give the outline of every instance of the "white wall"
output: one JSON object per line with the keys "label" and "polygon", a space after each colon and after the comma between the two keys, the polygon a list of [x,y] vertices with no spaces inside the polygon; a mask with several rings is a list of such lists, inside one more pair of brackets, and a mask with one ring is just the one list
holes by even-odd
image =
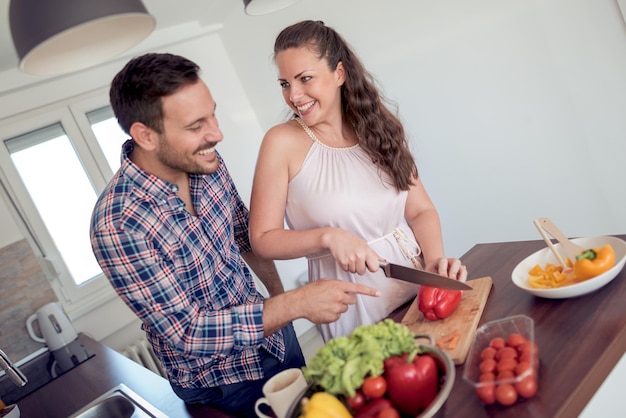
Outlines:
{"label": "white wall", "polygon": [[622,192],[626,166],[622,161],[626,152],[626,28],[615,0],[480,0],[469,2],[462,0],[417,1],[411,0],[306,0],[272,15],[252,17],[237,13],[230,14],[222,32],[223,41],[264,129],[283,119],[285,112],[271,55],[275,37],[283,27],[305,18],[321,20],[337,29],[351,44],[383,88],[388,98],[396,102],[412,143],[421,176],[440,213],[447,255],[460,256],[477,243],[518,240],[541,239],[531,221],[540,216],[550,217],[568,236],[626,234],[626,194]]}

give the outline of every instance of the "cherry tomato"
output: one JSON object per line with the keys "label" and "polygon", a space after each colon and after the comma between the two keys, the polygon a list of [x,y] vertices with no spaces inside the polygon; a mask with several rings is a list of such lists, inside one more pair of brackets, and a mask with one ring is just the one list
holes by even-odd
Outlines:
{"label": "cherry tomato", "polygon": [[502,371],[497,374],[497,380],[504,381],[502,380],[513,379],[515,378],[515,373],[512,371],[506,370],[508,371]]}
{"label": "cherry tomato", "polygon": [[483,349],[481,353],[481,360],[492,359],[495,357],[497,351],[495,348],[491,347],[487,347]]}
{"label": "cherry tomato", "polygon": [[361,390],[357,390],[354,396],[350,397],[347,398],[347,404],[350,409],[354,412],[359,410],[360,409],[365,405],[366,401],[365,397],[362,391]]}
{"label": "cherry tomato", "polygon": [[536,381],[535,376],[528,376],[515,384],[515,388],[519,395],[525,398],[530,398],[536,394],[538,386]]}
{"label": "cherry tomato", "polygon": [[386,381],[383,376],[379,376],[373,377],[370,376],[365,378],[364,382],[361,388],[365,396],[371,399],[382,398],[380,397],[384,396],[387,390],[387,385]]}
{"label": "cherry tomato", "polygon": [[528,353],[533,354],[537,356],[539,355],[539,350],[537,344],[533,342],[527,341],[518,346],[517,349],[518,350],[520,354]]}
{"label": "cherry tomato", "polygon": [[506,344],[510,347],[516,348],[521,344],[528,341],[526,339],[523,335],[517,333],[513,333],[508,336],[508,337],[506,341]]}
{"label": "cherry tomato", "polygon": [[376,418],[400,418],[400,414],[399,413],[395,408],[391,407],[389,407],[379,412]]}
{"label": "cherry tomato", "polygon": [[495,381],[495,374],[491,372],[487,372],[489,373],[482,373],[479,377],[479,382],[490,381],[492,382]]}
{"label": "cherry tomato", "polygon": [[507,346],[497,351],[495,359],[499,360],[507,358],[517,359],[518,357],[518,352],[516,349]]}
{"label": "cherry tomato", "polygon": [[[515,374],[516,376],[520,376],[524,374],[529,370],[531,370],[531,366],[530,362],[526,361],[523,361],[518,364],[515,369]],[[531,373],[532,375],[532,370]]]}
{"label": "cherry tomato", "polygon": [[497,362],[493,359],[488,359],[482,361],[479,366],[480,373],[487,373],[496,371]]}
{"label": "cherry tomato", "polygon": [[500,337],[494,337],[490,342],[489,346],[494,348],[497,350],[498,350],[504,347],[506,344],[504,339]]}
{"label": "cherry tomato", "polygon": [[492,404],[496,402],[496,398],[495,393],[496,388],[495,384],[487,384],[476,388],[476,393],[478,397],[481,402],[488,405]]}
{"label": "cherry tomato", "polygon": [[512,358],[503,358],[497,363],[497,367],[496,367],[499,374],[505,371],[509,371],[513,372],[516,368],[518,365],[518,361]]}
{"label": "cherry tomato", "polygon": [[515,388],[512,384],[501,384],[496,387],[495,392],[495,396],[498,403],[505,406],[509,406],[514,404],[517,400],[518,394]]}
{"label": "cherry tomato", "polygon": [[521,363],[525,362],[533,364],[537,367],[538,362],[536,356],[533,356],[533,354],[529,352],[525,352],[520,355],[519,360],[520,364]]}

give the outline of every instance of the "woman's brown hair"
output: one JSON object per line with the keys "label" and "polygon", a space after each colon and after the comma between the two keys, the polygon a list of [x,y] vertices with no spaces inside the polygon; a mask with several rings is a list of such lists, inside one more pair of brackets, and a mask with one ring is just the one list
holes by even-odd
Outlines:
{"label": "woman's brown hair", "polygon": [[305,20],[287,27],[277,37],[274,48],[274,58],[280,52],[290,48],[308,47],[321,59],[325,59],[331,71],[335,70],[341,61],[346,72],[346,80],[341,89],[342,99],[342,110],[346,121],[353,126],[358,136],[360,145],[370,156],[373,162],[393,179],[396,189],[401,190],[408,190],[414,177],[418,175],[416,164],[410,151],[403,125],[384,103],[388,101],[379,93],[372,75],[368,72],[347,43],[337,32],[320,21]]}

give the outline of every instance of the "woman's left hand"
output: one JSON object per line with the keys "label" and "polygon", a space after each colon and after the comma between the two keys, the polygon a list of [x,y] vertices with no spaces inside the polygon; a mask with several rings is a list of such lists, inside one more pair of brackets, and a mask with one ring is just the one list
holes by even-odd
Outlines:
{"label": "woman's left hand", "polygon": [[427,271],[432,271],[444,276],[457,280],[464,282],[467,280],[467,271],[466,266],[462,264],[461,260],[454,258],[441,258],[437,260],[431,266],[427,266]]}

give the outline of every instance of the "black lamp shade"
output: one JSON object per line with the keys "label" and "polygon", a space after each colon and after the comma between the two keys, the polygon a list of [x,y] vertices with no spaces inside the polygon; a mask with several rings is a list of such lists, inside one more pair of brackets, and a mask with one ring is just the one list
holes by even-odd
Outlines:
{"label": "black lamp shade", "polygon": [[10,27],[13,40],[20,61],[19,68],[24,72],[35,75],[56,75],[76,71],[101,63],[122,53],[136,45],[148,36],[156,26],[155,20],[148,12],[140,0],[11,0],[9,14]]}
{"label": "black lamp shade", "polygon": [[251,15],[262,15],[274,12],[281,9],[285,8],[295,3],[300,0],[243,0],[246,14]]}

